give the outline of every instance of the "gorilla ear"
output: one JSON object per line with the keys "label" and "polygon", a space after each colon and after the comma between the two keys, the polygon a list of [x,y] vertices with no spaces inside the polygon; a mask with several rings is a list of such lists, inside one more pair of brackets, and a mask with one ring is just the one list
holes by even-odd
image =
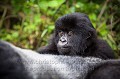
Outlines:
{"label": "gorilla ear", "polygon": [[89,31],[85,38],[86,39],[87,39],[91,37],[91,33]]}

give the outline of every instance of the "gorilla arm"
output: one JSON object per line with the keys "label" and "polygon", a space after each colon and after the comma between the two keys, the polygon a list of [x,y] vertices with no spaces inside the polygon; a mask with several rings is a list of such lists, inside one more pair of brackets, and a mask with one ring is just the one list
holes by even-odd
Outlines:
{"label": "gorilla arm", "polygon": [[57,46],[56,46],[54,41],[53,40],[55,39],[54,34],[53,35],[49,41],[50,41],[48,45],[46,46],[41,47],[36,51],[39,52],[41,54],[48,54],[59,55],[59,53],[57,49]]}

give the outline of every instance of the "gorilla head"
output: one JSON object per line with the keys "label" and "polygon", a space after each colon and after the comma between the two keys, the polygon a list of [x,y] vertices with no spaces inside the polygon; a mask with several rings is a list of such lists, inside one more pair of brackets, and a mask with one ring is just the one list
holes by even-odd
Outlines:
{"label": "gorilla head", "polygon": [[55,24],[55,38],[57,38],[53,41],[55,41],[55,45],[56,45],[60,54],[66,54],[64,55],[68,54],[73,55],[78,54],[82,53],[80,54],[84,53],[85,49],[95,42],[94,39],[95,41],[97,37],[96,36],[96,32],[91,23],[88,17],[84,14],[76,13],[72,13],[74,14],[69,14],[62,17],[57,20]]}

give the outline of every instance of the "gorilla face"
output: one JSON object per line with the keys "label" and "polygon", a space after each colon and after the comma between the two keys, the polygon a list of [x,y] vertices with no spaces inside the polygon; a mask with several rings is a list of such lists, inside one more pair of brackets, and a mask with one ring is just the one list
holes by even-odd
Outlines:
{"label": "gorilla face", "polygon": [[57,20],[55,24],[55,43],[60,54],[69,55],[75,55],[84,53],[85,49],[91,45],[94,38],[95,40],[96,38],[96,34],[95,30],[92,25],[88,17],[84,14],[75,13],[73,14],[69,14],[62,17]]}
{"label": "gorilla face", "polygon": [[74,52],[79,52],[79,48],[80,44],[78,44],[82,41],[79,41],[83,39],[80,33],[79,37],[75,32],[76,31],[67,31],[69,32],[64,31],[60,31],[59,33],[58,31],[58,36],[57,47],[59,52],[65,54],[74,54]]}

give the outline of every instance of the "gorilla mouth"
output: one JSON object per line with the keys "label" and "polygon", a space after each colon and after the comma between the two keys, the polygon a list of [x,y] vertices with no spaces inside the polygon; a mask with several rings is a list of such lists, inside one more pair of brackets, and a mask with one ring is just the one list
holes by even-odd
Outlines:
{"label": "gorilla mouth", "polygon": [[68,54],[70,51],[70,47],[68,46],[61,46],[63,47],[59,47],[58,51],[59,49],[59,53],[64,54]]}
{"label": "gorilla mouth", "polygon": [[61,49],[65,50],[69,50],[70,48],[70,46],[62,46]]}
{"label": "gorilla mouth", "polygon": [[71,48],[68,46],[64,46],[60,47],[66,49],[67,48]]}

